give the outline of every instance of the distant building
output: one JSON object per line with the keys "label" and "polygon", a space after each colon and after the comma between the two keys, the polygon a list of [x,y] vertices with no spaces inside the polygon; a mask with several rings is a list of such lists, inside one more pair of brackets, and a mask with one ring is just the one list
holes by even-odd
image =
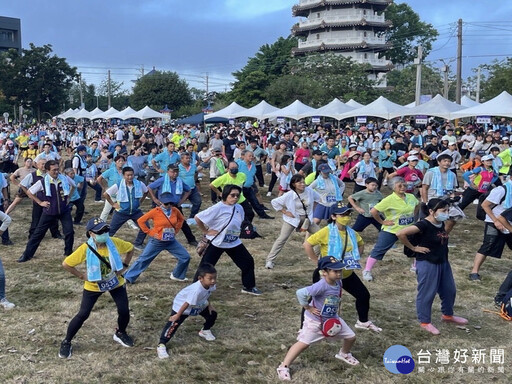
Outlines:
{"label": "distant building", "polygon": [[[392,67],[392,63],[384,57],[379,58],[379,53],[390,48],[384,37],[379,35],[391,26],[391,22],[385,19],[384,11],[393,0],[299,0],[299,4],[292,7],[292,15],[306,18],[293,26],[292,35],[299,37],[298,47],[292,51],[295,56],[313,52],[334,52],[346,57],[350,57],[357,63],[366,63],[371,65],[372,69],[369,77],[373,79],[381,79]],[[385,86],[385,80],[379,86]]]}
{"label": "distant building", "polygon": [[21,53],[22,46],[21,41],[21,24],[20,19],[0,16],[0,52],[5,51],[12,48],[17,49]]}

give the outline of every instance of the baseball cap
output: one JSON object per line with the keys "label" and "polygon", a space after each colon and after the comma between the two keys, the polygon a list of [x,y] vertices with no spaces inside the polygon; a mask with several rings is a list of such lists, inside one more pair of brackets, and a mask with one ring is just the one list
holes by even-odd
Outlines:
{"label": "baseball cap", "polygon": [[312,155],[322,155],[322,151],[318,150],[314,150],[312,153]]}
{"label": "baseball cap", "polygon": [[484,156],[480,159],[483,161],[489,160],[493,160],[495,159],[493,155],[489,154]]}
{"label": "baseball cap", "polygon": [[321,164],[318,168],[318,172],[319,171],[323,173],[330,173],[332,171],[329,165],[324,163],[325,164]]}
{"label": "baseball cap", "polygon": [[97,218],[92,218],[87,222],[86,226],[86,230],[88,231],[97,232],[107,226],[108,228],[108,224],[105,221],[100,218],[96,217]]}
{"label": "baseball cap", "polygon": [[333,215],[344,214],[348,212],[352,211],[352,208],[344,205],[343,204],[342,202],[338,202],[332,206],[330,210],[330,214]]}
{"label": "baseball cap", "polygon": [[408,156],[407,160],[410,162],[411,161],[417,161],[419,160],[417,156],[413,155],[409,155],[411,156]]}
{"label": "baseball cap", "polygon": [[159,197],[160,202],[164,204],[171,203],[173,200],[173,196],[171,193],[165,192],[167,193],[162,193]]}
{"label": "baseball cap", "polygon": [[86,151],[88,149],[83,145],[79,145],[76,150],[77,152],[77,153],[82,151]]}
{"label": "baseball cap", "polygon": [[318,268],[322,270],[324,269],[339,270],[343,269],[344,265],[338,260],[335,257],[331,256],[327,256],[320,258],[318,261]]}

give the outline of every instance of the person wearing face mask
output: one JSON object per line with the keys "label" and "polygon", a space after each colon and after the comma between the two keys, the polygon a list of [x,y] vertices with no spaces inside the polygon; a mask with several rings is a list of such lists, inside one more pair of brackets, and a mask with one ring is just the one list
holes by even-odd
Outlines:
{"label": "person wearing face mask", "polygon": [[[184,218],[179,209],[173,206],[174,198],[171,193],[166,192],[161,194],[158,198],[162,205],[152,209],[136,221],[144,233],[150,236],[148,243],[143,252],[126,273],[123,277],[130,283],[134,283],[141,273],[145,271],[160,252],[166,250],[178,259],[178,263],[170,275],[170,279],[183,282],[189,280],[185,277],[190,259],[190,255],[180,243],[176,240],[175,236],[180,230],[184,222]],[[147,223],[150,219],[153,224],[151,229]]]}
{"label": "person wearing face mask", "polygon": [[411,251],[409,255],[416,258],[416,269],[418,285],[416,303],[417,316],[422,328],[434,335],[441,333],[431,322],[431,310],[434,299],[437,293],[441,300],[442,321],[462,325],[467,324],[467,319],[453,315],[453,310],[456,294],[456,287],[448,257],[448,247],[449,229],[445,229],[445,223],[449,218],[450,205],[448,201],[438,198],[434,198],[429,201],[426,207],[428,217],[410,226],[400,230],[396,235],[407,249]]}
{"label": "person wearing face mask", "polygon": [[[130,320],[128,297],[123,274],[129,266],[133,253],[133,245],[116,237],[109,237],[109,225],[100,218],[91,218],[86,225],[86,234],[88,241],[79,246],[75,251],[65,258],[62,264],[63,268],[84,282],[83,294],[79,312],[69,323],[65,338],[61,343],[59,354],[60,358],[71,358],[72,350],[71,341],[87,319],[99,297],[105,292],[109,292],[116,305],[118,314],[118,327],[113,336],[114,340],[125,347],[134,347],[133,339],[125,332]],[[76,268],[79,264],[86,263],[86,270],[82,271]],[[121,255],[125,255],[123,260]]]}
{"label": "person wearing face mask", "polygon": [[[243,189],[243,186],[246,181],[246,175],[239,171],[239,165],[233,161],[228,163],[228,168],[226,173],[218,177],[210,183],[210,188],[213,192],[217,194],[219,200],[221,200],[223,188],[227,185],[235,185]],[[238,202],[243,208],[245,217],[245,221],[252,222],[255,215],[252,207],[249,203],[245,198],[242,192],[238,201]]]}
{"label": "person wearing face mask", "polygon": [[[343,289],[350,294],[356,299],[355,303],[358,316],[355,328],[377,332],[382,332],[381,328],[376,326],[368,317],[370,305],[370,293],[354,271],[361,268],[360,260],[364,251],[364,243],[360,235],[350,227],[352,209],[339,202],[331,208],[330,215],[327,226],[321,229],[307,238],[303,245],[307,255],[314,263],[318,262],[318,256],[315,252],[314,247],[319,245],[321,256],[332,256],[343,263],[342,282]],[[313,283],[317,282],[320,278],[318,267],[313,273]],[[300,323],[303,322],[304,312]]]}

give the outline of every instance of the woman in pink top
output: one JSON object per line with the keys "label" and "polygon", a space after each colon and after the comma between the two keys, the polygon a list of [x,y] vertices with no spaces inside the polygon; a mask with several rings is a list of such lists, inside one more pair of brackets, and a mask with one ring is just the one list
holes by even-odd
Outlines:
{"label": "woman in pink top", "polygon": [[303,166],[307,163],[310,157],[310,152],[309,147],[307,141],[304,140],[301,144],[300,148],[297,149],[294,156],[294,165],[296,170],[299,171],[301,170]]}

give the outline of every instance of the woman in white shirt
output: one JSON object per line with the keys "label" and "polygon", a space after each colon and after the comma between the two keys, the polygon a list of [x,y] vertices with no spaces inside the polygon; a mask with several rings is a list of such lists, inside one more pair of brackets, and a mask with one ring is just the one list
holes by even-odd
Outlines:
{"label": "woman in white shirt", "polygon": [[290,181],[290,190],[281,196],[271,201],[274,210],[283,212],[283,223],[280,235],[275,241],[270,252],[267,257],[266,264],[266,269],[273,269],[275,260],[285,244],[294,231],[303,232],[307,231],[312,234],[319,230],[319,226],[313,222],[313,209],[315,204],[321,200],[320,195],[310,187],[306,187],[304,177],[299,174],[295,174]]}
{"label": "woman in white shirt", "polygon": [[[241,270],[243,287],[241,292],[256,295],[261,295],[262,293],[256,286],[255,282],[254,265],[254,259],[239,238],[242,223],[244,220],[244,211],[241,205],[237,204],[243,188],[235,185],[229,184],[223,187],[222,196],[222,201],[199,213],[194,218],[198,227],[210,242],[201,260],[200,265],[207,263],[211,264],[215,266],[221,255],[225,252]],[[197,273],[193,281],[197,281],[198,278]]]}

